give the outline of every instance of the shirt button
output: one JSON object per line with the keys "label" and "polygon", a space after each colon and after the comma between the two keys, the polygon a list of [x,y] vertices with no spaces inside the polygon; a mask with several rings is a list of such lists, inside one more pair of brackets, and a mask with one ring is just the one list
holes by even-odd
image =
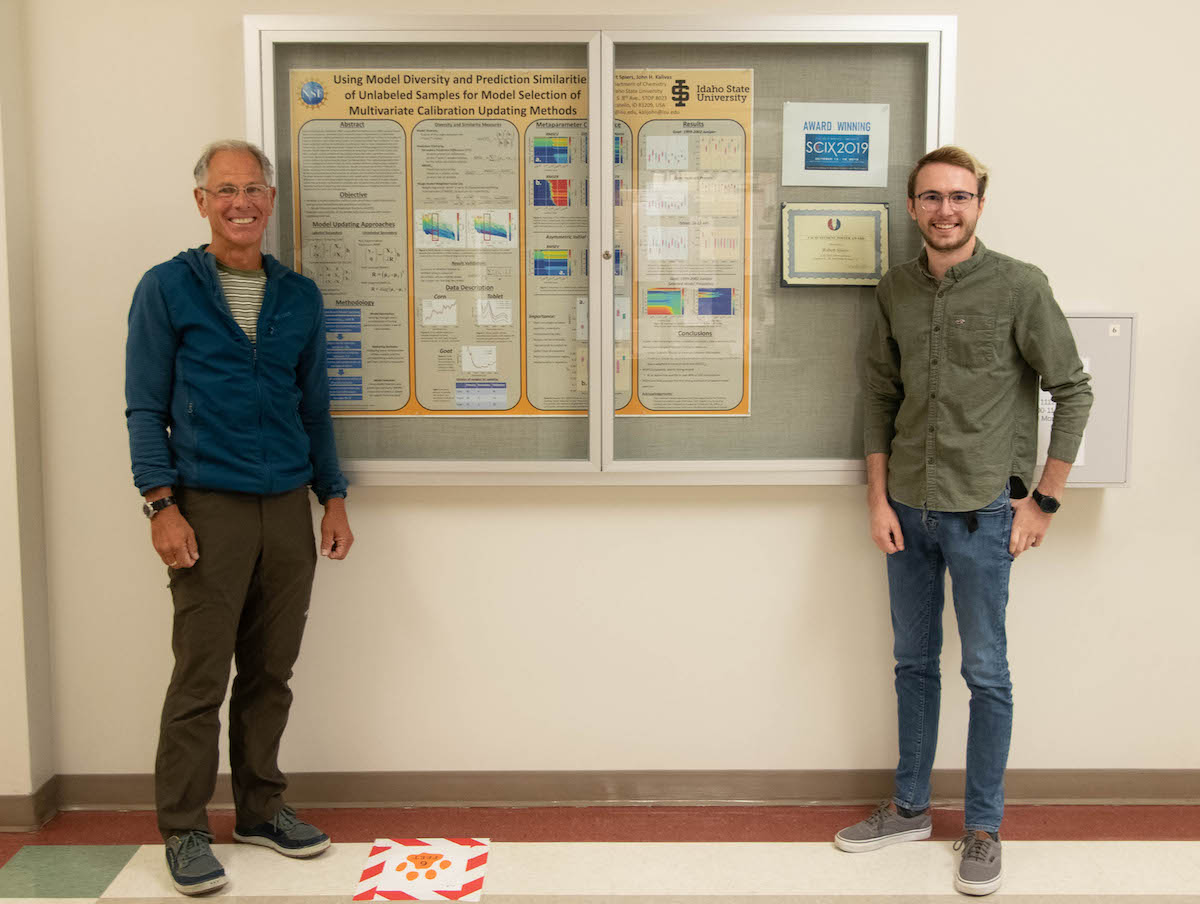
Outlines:
{"label": "shirt button", "polygon": [[931,359],[931,363],[932,365],[936,365],[938,364],[938,360],[936,357]]}
{"label": "shirt button", "polygon": [[931,457],[927,459],[927,463],[929,464],[933,464],[934,463],[934,459],[935,458]]}
{"label": "shirt button", "polygon": [[932,399],[936,399],[937,397],[937,393],[935,392],[931,392],[930,394],[930,398]]}
{"label": "shirt button", "polygon": [[940,332],[940,325],[938,326],[934,326],[933,328],[933,332]]}
{"label": "shirt button", "polygon": [[932,425],[928,427],[928,432],[932,434],[933,433],[935,432],[935,428]]}

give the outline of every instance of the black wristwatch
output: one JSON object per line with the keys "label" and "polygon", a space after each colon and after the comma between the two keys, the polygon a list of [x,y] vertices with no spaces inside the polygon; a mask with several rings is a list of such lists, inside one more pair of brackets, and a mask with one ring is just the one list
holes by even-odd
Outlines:
{"label": "black wristwatch", "polygon": [[148,519],[152,519],[161,511],[166,508],[176,504],[176,499],[171,495],[160,498],[150,503],[143,505],[142,510],[145,515]]}
{"label": "black wristwatch", "polygon": [[1060,501],[1055,497],[1042,494],[1035,488],[1032,492],[1032,498],[1043,512],[1049,514],[1054,514],[1060,509],[1061,505]]}

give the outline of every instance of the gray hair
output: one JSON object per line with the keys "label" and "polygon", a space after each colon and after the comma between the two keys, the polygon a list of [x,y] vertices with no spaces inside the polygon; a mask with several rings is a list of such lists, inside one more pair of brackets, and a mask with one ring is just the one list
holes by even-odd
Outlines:
{"label": "gray hair", "polygon": [[274,170],[269,158],[259,147],[249,142],[238,139],[227,139],[214,142],[206,146],[195,166],[194,171],[195,182],[197,187],[203,187],[207,179],[207,171],[213,157],[219,152],[223,151],[246,152],[252,155],[259,164],[268,187],[273,184]]}

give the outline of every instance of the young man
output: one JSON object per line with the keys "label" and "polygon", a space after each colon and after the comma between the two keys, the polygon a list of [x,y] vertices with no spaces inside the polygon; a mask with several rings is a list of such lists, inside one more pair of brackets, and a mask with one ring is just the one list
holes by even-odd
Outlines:
{"label": "young man", "polygon": [[[1000,887],[1003,782],[1011,736],[1012,700],[1006,649],[1005,620],[1011,562],[1026,550],[1040,546],[1062,501],[1066,480],[1083,435],[1093,395],[1068,325],[1040,269],[987,249],[974,233],[985,204],[988,172],[970,153],[949,145],[929,152],[916,163],[908,180],[908,210],[925,242],[920,257],[890,270],[878,286],[876,323],[867,358],[865,436],[871,537],[887,556],[899,721],[899,757],[893,798],[867,819],[838,833],[834,841],[841,850],[857,852],[930,837],[930,777],[937,740],[944,575],[949,568],[962,649],[962,673],[971,693],[966,767],[965,829],[954,887],[965,894],[986,895]],[[1057,403],[1045,469],[1033,493],[1039,380]]]}
{"label": "young man", "polygon": [[321,555],[344,559],[353,541],[344,504],[347,483],[339,470],[329,412],[322,299],[316,285],[260,251],[274,201],[271,164],[261,150],[243,141],[210,144],[195,167],[194,202],[211,227],[211,242],[150,269],[137,287],[130,312],[126,378],[127,416],[135,484],[144,496],[154,549],[167,567],[175,611],[172,643],[176,662],[164,704],[156,764],[156,809],[173,883],[184,894],[201,894],[225,885],[226,873],[211,851],[206,808],[214,790],[218,764],[218,711],[225,695],[232,658],[238,666],[229,705],[230,756],[236,815],[235,840],[267,846],[290,857],[314,856],[330,846],[329,836],[297,818],[282,798],[286,783],[276,759],[292,698],[288,682],[300,648],[316,561],[308,485],[326,509],[321,525]]}

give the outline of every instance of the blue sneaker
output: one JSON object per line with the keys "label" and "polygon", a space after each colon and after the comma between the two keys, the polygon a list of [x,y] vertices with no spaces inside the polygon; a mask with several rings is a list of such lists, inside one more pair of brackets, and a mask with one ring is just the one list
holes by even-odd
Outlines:
{"label": "blue sneaker", "polygon": [[208,832],[193,830],[180,835],[174,835],[167,838],[165,853],[167,865],[175,888],[184,895],[198,895],[222,888],[228,881],[225,871],[210,849],[212,837]]}
{"label": "blue sneaker", "polygon": [[269,847],[286,856],[298,858],[312,857],[326,850],[331,842],[329,836],[310,824],[299,819],[291,808],[284,806],[272,819],[251,828],[236,827],[232,835],[235,841]]}

